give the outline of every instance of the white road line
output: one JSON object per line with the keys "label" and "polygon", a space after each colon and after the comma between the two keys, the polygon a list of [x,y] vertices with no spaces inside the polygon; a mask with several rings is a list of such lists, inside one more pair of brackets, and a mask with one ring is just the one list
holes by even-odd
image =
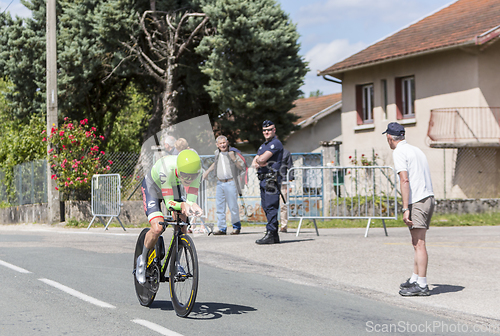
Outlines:
{"label": "white road line", "polygon": [[166,336],[184,336],[180,334],[163,327],[159,325],[145,320],[140,319],[136,319],[134,320],[130,320],[133,322],[139,324],[159,333]]}
{"label": "white road line", "polygon": [[33,273],[17,266],[11,264],[0,260],[0,265],[4,266],[21,273]]}
{"label": "white road line", "polygon": [[115,306],[91,297],[59,283],[51,280],[42,278],[43,279],[38,279],[41,281],[47,284],[63,291],[82,300],[104,308],[116,308]]}

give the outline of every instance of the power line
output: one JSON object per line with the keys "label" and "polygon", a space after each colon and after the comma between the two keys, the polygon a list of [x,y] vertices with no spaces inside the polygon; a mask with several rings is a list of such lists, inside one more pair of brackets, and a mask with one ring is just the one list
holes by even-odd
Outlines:
{"label": "power line", "polygon": [[7,4],[7,6],[1,14],[4,14],[5,12],[13,2],[15,0],[12,0],[9,4],[8,6]]}

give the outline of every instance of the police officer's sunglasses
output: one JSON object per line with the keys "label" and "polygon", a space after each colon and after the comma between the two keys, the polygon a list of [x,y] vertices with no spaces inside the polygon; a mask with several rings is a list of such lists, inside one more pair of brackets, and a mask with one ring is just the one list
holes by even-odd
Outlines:
{"label": "police officer's sunglasses", "polygon": [[261,131],[266,132],[271,132],[276,128],[272,127],[270,128],[264,129]]}

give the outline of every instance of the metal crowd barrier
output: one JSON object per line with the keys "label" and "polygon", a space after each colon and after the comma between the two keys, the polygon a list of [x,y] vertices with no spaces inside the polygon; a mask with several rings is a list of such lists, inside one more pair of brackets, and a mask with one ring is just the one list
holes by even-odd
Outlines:
{"label": "metal crowd barrier", "polygon": [[[248,169],[248,182],[242,191],[242,196],[238,196],[240,220],[252,224],[267,224],[267,219],[265,213],[261,206],[261,202],[259,182],[255,169],[249,166]],[[217,223],[216,208],[216,184],[215,171],[213,171],[206,180],[206,202],[207,216],[206,221],[209,223]],[[323,161],[322,153],[292,153],[293,165],[298,167],[307,166],[321,166]],[[214,161],[214,155],[201,155],[203,166],[206,170]],[[248,165],[253,161],[255,154],[243,154]],[[226,218],[230,218],[228,213]]]}
{"label": "metal crowd barrier", "polygon": [[320,167],[294,167],[287,174],[294,173],[294,181],[289,182],[290,190],[288,197],[288,219],[300,219],[296,235],[299,235],[303,219],[312,219],[316,230],[316,234],[319,235],[316,219],[368,219],[365,235],[367,237],[372,219],[381,219],[387,237],[387,231],[385,223],[385,219],[397,219],[397,176],[395,171],[392,167],[384,166],[324,166]]}
{"label": "metal crowd barrier", "polygon": [[[194,216],[190,217],[190,223],[193,225],[200,225],[200,229],[205,233],[212,234],[214,227],[214,223],[207,223],[208,213],[208,194],[210,193],[208,189],[208,185],[206,180],[202,180],[200,186],[198,196],[197,204],[202,208],[202,212],[201,216],[197,217]],[[199,220],[202,223],[198,223]]]}
{"label": "metal crowd barrier", "polygon": [[[93,218],[87,229],[89,229],[97,217],[105,226],[105,230],[107,230],[109,225],[113,218],[117,219],[125,232],[126,230],[119,218],[122,204],[121,203],[121,178],[119,174],[97,174],[92,176],[91,189],[91,209]],[[105,225],[103,217],[110,217],[109,221]]]}

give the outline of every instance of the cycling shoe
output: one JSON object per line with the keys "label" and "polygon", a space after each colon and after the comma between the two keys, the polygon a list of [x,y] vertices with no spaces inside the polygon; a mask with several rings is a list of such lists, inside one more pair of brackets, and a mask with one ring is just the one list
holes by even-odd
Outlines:
{"label": "cycling shoe", "polygon": [[146,281],[146,273],[145,275],[146,267],[146,263],[141,254],[137,259],[135,276],[136,276],[137,281],[141,284],[144,284]]}
{"label": "cycling shoe", "polygon": [[184,269],[181,265],[177,265],[177,277],[181,277],[182,278],[187,277],[187,274]]}

